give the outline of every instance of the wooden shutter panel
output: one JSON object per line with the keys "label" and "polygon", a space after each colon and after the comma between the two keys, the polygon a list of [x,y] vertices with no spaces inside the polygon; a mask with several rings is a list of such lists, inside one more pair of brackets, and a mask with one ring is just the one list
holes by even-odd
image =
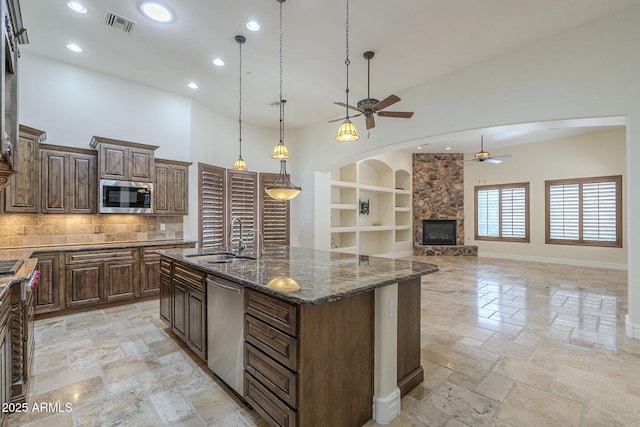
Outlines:
{"label": "wooden shutter panel", "polygon": [[279,174],[267,173],[260,173],[260,186],[261,204],[260,208],[261,218],[261,226],[265,243],[288,245],[290,241],[289,230],[289,213],[290,201],[277,200],[270,197],[264,190],[265,187],[274,183]]}
{"label": "wooden shutter panel", "polygon": [[[245,244],[254,242],[254,230],[257,230],[257,173],[245,171],[227,170],[228,174],[229,192],[227,196],[228,216],[229,225],[233,217],[238,217],[242,221],[243,229],[243,240]],[[228,242],[226,246],[231,246],[231,243],[237,243],[239,239],[239,234],[240,228],[236,225],[233,230],[232,237],[232,242]]]}
{"label": "wooden shutter panel", "polygon": [[200,198],[199,221],[199,247],[220,246],[225,246],[225,231],[226,227],[225,218],[225,209],[226,169],[205,164],[199,163],[199,180]]}

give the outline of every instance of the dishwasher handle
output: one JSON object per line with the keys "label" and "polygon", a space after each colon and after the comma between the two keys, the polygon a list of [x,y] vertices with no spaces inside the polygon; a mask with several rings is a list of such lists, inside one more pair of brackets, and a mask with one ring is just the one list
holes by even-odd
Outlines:
{"label": "dishwasher handle", "polygon": [[212,279],[207,276],[207,284],[213,286],[229,291],[240,294],[244,293],[243,292],[243,286],[232,282],[221,279],[215,278],[217,279]]}

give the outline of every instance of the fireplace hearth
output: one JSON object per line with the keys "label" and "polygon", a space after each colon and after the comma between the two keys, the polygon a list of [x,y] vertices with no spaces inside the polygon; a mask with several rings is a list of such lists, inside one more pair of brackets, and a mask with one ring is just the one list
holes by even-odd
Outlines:
{"label": "fireplace hearth", "polygon": [[423,234],[422,245],[457,245],[456,236],[456,220],[422,220],[423,230]]}

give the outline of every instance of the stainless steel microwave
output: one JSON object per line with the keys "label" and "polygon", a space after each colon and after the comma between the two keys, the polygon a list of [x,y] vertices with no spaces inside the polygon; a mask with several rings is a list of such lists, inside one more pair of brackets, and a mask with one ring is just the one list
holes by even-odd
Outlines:
{"label": "stainless steel microwave", "polygon": [[100,180],[99,193],[99,213],[117,213],[144,214],[153,213],[152,203],[153,189],[153,184],[146,182],[139,182],[112,180]]}

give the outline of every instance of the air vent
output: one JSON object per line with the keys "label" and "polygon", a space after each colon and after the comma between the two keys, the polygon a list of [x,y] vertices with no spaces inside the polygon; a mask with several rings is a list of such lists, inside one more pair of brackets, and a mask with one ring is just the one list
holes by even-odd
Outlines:
{"label": "air vent", "polygon": [[104,23],[109,26],[120,30],[127,33],[131,33],[137,23],[134,21],[109,11],[105,11]]}

